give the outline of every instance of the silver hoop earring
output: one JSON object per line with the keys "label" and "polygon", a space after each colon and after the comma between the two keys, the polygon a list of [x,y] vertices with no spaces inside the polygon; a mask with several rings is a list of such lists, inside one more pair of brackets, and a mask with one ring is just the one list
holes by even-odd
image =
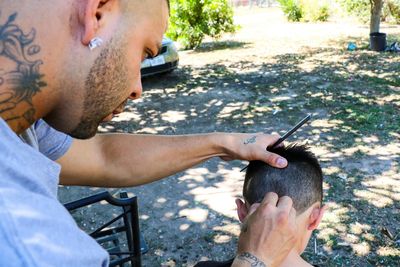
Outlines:
{"label": "silver hoop earring", "polygon": [[96,37],[91,40],[90,41],[88,45],[88,46],[90,50],[94,50],[95,48],[99,47],[103,44],[103,40],[99,37]]}

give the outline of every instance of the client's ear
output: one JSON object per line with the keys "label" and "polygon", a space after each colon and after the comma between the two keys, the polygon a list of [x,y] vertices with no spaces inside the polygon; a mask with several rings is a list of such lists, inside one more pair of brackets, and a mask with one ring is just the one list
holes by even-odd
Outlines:
{"label": "client's ear", "polygon": [[307,229],[312,231],[316,229],[320,223],[323,217],[324,212],[329,208],[326,206],[322,206],[324,207],[314,207],[309,217],[308,226],[308,228]]}
{"label": "client's ear", "polygon": [[247,207],[246,206],[244,202],[240,199],[236,199],[235,202],[237,206],[237,211],[238,217],[241,222],[243,222],[246,217],[248,213]]}

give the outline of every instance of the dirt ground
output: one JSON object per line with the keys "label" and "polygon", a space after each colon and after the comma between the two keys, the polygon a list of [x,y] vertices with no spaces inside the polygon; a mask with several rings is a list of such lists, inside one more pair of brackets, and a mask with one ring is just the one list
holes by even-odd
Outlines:
{"label": "dirt ground", "polygon": [[[316,24],[287,23],[279,10],[272,8],[240,8],[235,11],[236,21],[241,27],[237,34],[225,36],[218,43],[210,40],[196,50],[180,52],[180,67],[172,73],[144,80],[144,98],[129,104],[125,112],[99,128],[99,132],[119,132],[153,134],[184,134],[219,131],[238,132],[283,132],[308,113],[313,113],[313,121],[289,140],[309,144],[320,160],[324,171],[324,198],[330,207],[318,231],[314,234],[304,255],[311,263],[323,266],[400,266],[400,54],[368,52],[368,27],[346,20]],[[151,184],[125,190],[138,195],[141,228],[149,250],[143,257],[143,266],[191,266],[201,259],[224,260],[234,256],[239,228],[234,201],[240,195],[244,176],[239,170],[247,163],[238,161],[228,162],[214,159],[186,171]],[[84,226],[89,229],[114,214],[106,205],[87,211]],[[60,187],[60,199],[64,202],[90,195],[104,189]],[[382,25],[382,31],[388,34],[389,42],[400,39],[400,26]],[[353,52],[345,51],[349,41],[357,43],[358,50]],[[110,189],[114,194],[120,190]]]}

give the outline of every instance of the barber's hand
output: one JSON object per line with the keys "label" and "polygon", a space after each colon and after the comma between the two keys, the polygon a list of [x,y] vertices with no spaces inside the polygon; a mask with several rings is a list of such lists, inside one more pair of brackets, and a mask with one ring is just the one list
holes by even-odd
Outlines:
{"label": "barber's hand", "polygon": [[225,155],[221,155],[222,160],[233,160],[235,159],[252,161],[253,160],[258,160],[263,161],[272,166],[279,168],[283,168],[287,166],[287,160],[276,154],[270,152],[265,149],[274,144],[278,140],[280,136],[275,134],[273,135],[269,135],[261,133],[253,134],[242,134],[239,133],[235,134],[229,134],[221,136],[223,137]]}
{"label": "barber's hand", "polygon": [[250,212],[242,228],[242,231],[239,237],[237,256],[232,266],[277,266],[282,262],[296,243],[296,239],[295,235],[296,231],[296,211],[294,210],[291,198],[282,196],[279,200],[277,193],[267,193],[261,204],[256,204],[251,207]]}

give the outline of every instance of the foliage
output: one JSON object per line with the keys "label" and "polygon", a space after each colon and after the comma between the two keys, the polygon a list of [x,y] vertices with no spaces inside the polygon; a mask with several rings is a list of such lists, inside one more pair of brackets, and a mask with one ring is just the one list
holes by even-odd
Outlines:
{"label": "foliage", "polygon": [[169,37],[180,42],[184,48],[189,49],[199,46],[206,35],[214,38],[219,38],[222,34],[227,32],[232,33],[236,31],[236,28],[233,21],[233,10],[226,0],[171,0],[171,10],[170,23],[167,35]]}
{"label": "foliage", "polygon": [[371,12],[371,6],[370,0],[339,0],[339,2],[345,10],[349,13],[358,17],[361,21],[365,23],[369,21],[370,20]]}
{"label": "foliage", "polygon": [[314,22],[319,21],[327,21],[330,15],[330,11],[328,3],[326,1],[316,0],[303,0],[301,1],[301,5],[303,12],[304,16],[302,20],[305,21],[310,21]]}
{"label": "foliage", "polygon": [[375,5],[380,6],[377,4],[383,1],[383,5],[381,17],[381,20],[393,22],[400,24],[400,0],[384,0],[386,1],[380,0],[337,0],[345,10],[349,13],[357,16],[362,22],[366,23],[372,19],[371,12],[371,5]]}
{"label": "foliage", "polygon": [[300,4],[299,1],[295,0],[278,0],[282,8],[282,9],[288,20],[294,22],[299,21],[301,20],[303,16],[303,12]]}
{"label": "foliage", "polygon": [[384,21],[389,21],[391,18],[391,12],[388,4],[385,4],[382,10],[381,20]]}
{"label": "foliage", "polygon": [[279,0],[283,11],[289,21],[313,21],[311,22],[320,21],[327,21],[330,15],[329,5],[325,1],[311,0]]}
{"label": "foliage", "polygon": [[390,12],[390,14],[394,19],[397,24],[400,24],[400,0],[388,0],[387,3],[388,8]]}

